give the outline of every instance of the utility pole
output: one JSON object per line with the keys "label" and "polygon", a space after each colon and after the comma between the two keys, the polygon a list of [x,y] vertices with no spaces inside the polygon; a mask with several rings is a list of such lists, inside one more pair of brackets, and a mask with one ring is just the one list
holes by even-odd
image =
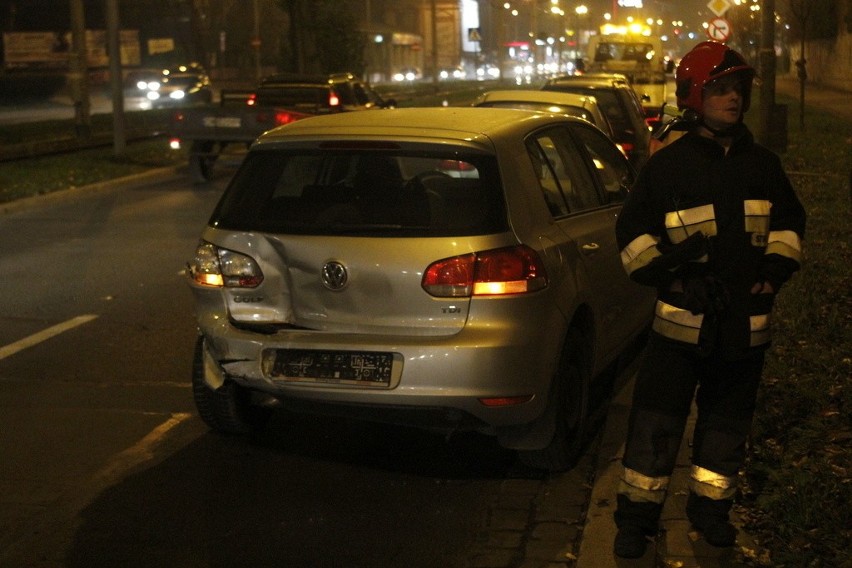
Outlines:
{"label": "utility pole", "polygon": [[431,49],[432,78],[434,88],[437,93],[439,89],[438,49],[437,26],[437,6],[436,0],[430,0],[431,18]]}
{"label": "utility pole", "polygon": [[126,153],[126,136],[123,89],[122,84],[122,68],[120,44],[120,21],[118,7],[118,0],[106,0],[106,11],[110,80],[112,95],[112,106],[114,145],[114,156],[123,157]]}
{"label": "utility pole", "polygon": [[89,96],[87,51],[83,0],[70,0],[70,8],[72,35],[72,41],[71,56],[69,62],[69,77],[75,113],[75,131],[78,138],[89,138],[91,134],[91,105]]}

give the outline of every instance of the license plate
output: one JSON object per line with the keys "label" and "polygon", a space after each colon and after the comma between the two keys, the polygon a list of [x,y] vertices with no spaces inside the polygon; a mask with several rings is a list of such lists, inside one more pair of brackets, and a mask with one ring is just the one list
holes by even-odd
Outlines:
{"label": "license plate", "polygon": [[329,382],[345,384],[356,384],[368,386],[388,386],[391,381],[393,357],[391,353],[336,351],[301,350],[277,350],[271,375],[274,380],[320,382]]}

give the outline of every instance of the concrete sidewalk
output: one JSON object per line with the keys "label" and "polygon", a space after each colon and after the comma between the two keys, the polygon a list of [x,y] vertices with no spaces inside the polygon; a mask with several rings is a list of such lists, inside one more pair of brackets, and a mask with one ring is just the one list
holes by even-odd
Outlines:
{"label": "concrete sidewalk", "polygon": [[695,407],[689,419],[661,519],[661,531],[648,548],[644,557],[636,560],[619,559],[612,553],[616,529],[613,519],[616,501],[616,491],[621,471],[621,457],[624,447],[634,381],[631,377],[628,382],[619,386],[610,405],[598,455],[595,478],[579,550],[577,568],[607,568],[618,567],[713,568],[749,566],[737,560],[743,552],[749,553],[756,548],[753,539],[742,528],[742,523],[736,514],[732,514],[732,521],[740,530],[735,548],[716,548],[706,543],[699,533],[693,530],[684,512],[688,492],[692,433],[695,419]]}
{"label": "concrete sidewalk", "polygon": [[[807,81],[805,87],[804,101],[805,109],[812,108],[818,108],[845,120],[852,122],[852,106],[848,102],[850,92],[823,87]],[[776,80],[776,93],[795,98],[795,103],[788,105],[788,128],[797,128],[800,106],[801,85],[795,77],[789,76],[779,76]]]}

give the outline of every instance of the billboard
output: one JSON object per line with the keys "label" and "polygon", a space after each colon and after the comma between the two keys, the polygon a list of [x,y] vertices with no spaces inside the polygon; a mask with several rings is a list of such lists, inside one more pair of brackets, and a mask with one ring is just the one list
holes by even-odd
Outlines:
{"label": "billboard", "polygon": [[[3,32],[3,64],[6,69],[68,69],[71,50],[71,32]],[[106,67],[110,64],[107,52],[107,35],[105,30],[86,30],[86,46],[88,67],[93,68]],[[119,37],[121,63],[127,66],[139,66],[141,62],[139,35],[138,30],[121,30]]]}

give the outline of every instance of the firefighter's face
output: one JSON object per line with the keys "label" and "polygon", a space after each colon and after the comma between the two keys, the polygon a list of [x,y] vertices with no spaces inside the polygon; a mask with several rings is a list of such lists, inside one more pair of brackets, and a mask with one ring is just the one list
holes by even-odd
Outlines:
{"label": "firefighter's face", "polygon": [[739,122],[742,114],[743,102],[743,86],[741,80],[735,76],[725,76],[708,83],[705,87],[703,94],[703,112],[704,122],[712,128],[722,130]]}

